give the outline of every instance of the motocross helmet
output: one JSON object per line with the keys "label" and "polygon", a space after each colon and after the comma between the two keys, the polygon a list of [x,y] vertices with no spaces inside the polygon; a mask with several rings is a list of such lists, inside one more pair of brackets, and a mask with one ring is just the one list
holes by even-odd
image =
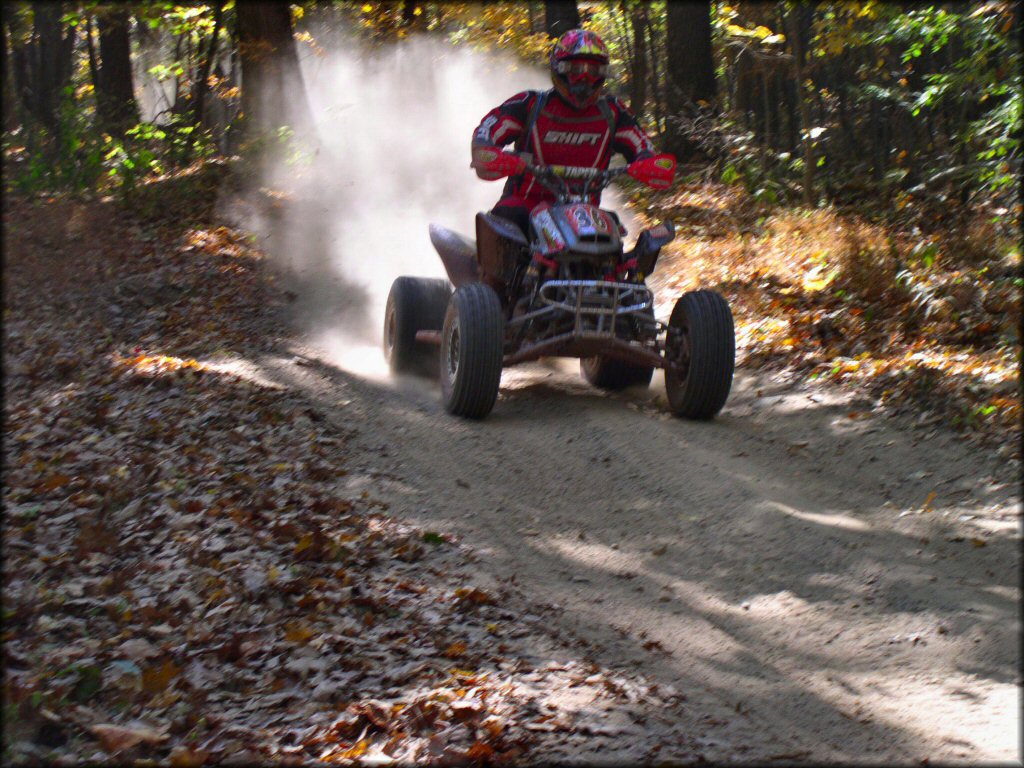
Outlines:
{"label": "motocross helmet", "polygon": [[561,97],[578,110],[596,104],[608,72],[609,56],[607,48],[599,36],[592,32],[575,28],[563,34],[554,45],[549,58],[553,85]]}

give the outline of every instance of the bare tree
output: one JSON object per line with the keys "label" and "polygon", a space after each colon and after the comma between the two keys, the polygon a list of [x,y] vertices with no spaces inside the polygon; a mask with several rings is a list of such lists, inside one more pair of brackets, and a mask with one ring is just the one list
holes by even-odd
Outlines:
{"label": "bare tree", "polygon": [[[814,182],[814,165],[813,148],[810,135],[810,111],[804,91],[804,71],[806,48],[803,32],[803,7],[798,6],[789,16],[790,28],[790,37],[793,49],[793,75],[796,85],[797,100],[800,112],[804,160],[803,177],[803,196],[806,205],[813,206],[815,201]],[[811,6],[808,10],[808,19],[813,11]]]}
{"label": "bare tree", "polygon": [[633,112],[638,116],[644,113],[647,94],[646,90],[648,71],[647,61],[648,57],[646,41],[644,19],[647,8],[641,4],[633,6],[629,16],[632,39],[631,54],[630,105]]}

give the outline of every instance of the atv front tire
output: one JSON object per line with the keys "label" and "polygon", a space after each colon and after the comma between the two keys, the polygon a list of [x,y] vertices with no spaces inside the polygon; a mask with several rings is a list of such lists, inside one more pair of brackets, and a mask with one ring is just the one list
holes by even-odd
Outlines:
{"label": "atv front tire", "polygon": [[666,356],[674,365],[665,368],[666,391],[671,411],[676,415],[691,419],[711,419],[723,408],[731,389],[735,360],[735,340],[733,318],[727,302],[721,295],[712,291],[702,290],[683,294],[676,303],[669,322],[669,333],[666,343]]}
{"label": "atv front tire", "polygon": [[411,374],[432,377],[439,373],[437,345],[415,341],[416,332],[422,330],[441,331],[451,290],[448,280],[403,276],[394,280],[386,304],[383,339],[384,354],[392,372],[396,374]]}
{"label": "atv front tire", "polygon": [[504,320],[501,304],[497,293],[484,283],[469,283],[458,288],[450,299],[444,320],[440,358],[440,378],[444,407],[452,414],[469,418],[483,418],[491,411],[495,403],[500,383],[503,354]]}

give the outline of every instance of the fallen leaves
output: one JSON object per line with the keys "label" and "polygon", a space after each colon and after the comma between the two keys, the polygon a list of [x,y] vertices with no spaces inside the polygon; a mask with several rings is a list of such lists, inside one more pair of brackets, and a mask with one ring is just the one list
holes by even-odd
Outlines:
{"label": "fallen leaves", "polygon": [[[749,368],[789,369],[817,382],[870,390],[884,408],[917,415],[925,411],[972,438],[992,445],[1015,446],[1010,452],[1019,459],[1022,402],[1018,385],[1020,343],[1019,258],[1009,263],[994,242],[985,241],[974,258],[960,252],[954,232],[934,237],[933,247],[944,255],[924,269],[914,253],[923,241],[920,231],[873,221],[850,211],[827,209],[799,213],[782,207],[765,210],[739,188],[707,184],[680,191],[649,195],[653,217],[675,220],[678,236],[663,252],[657,274],[674,293],[699,287],[719,289],[729,300],[736,323],[738,362]],[[976,224],[985,229],[979,208]]]}
{"label": "fallen leaves", "polygon": [[488,605],[496,603],[493,596],[487,592],[476,587],[461,587],[454,590],[454,595],[460,606]]}
{"label": "fallen leaves", "polygon": [[938,495],[936,491],[931,491],[926,498],[922,506],[921,512],[928,512],[932,507],[932,505],[937,496]]}
{"label": "fallen leaves", "polygon": [[173,768],[191,768],[195,766],[200,766],[205,764],[210,756],[208,751],[201,749],[195,749],[186,745],[179,744],[174,746],[168,756],[168,761]]}
{"label": "fallen leaves", "polygon": [[444,650],[443,655],[447,658],[456,659],[462,656],[466,653],[467,647],[466,643],[461,641],[457,641],[452,643]]}
{"label": "fallen leaves", "polygon": [[64,487],[71,482],[72,478],[63,474],[58,473],[48,476],[44,481],[40,483],[33,489],[36,494],[44,494],[50,491]]}
{"label": "fallen leaves", "polygon": [[285,637],[285,641],[293,643],[304,643],[308,641],[317,634],[314,629],[307,625],[296,624],[292,624],[287,627]]}
{"label": "fallen leaves", "polygon": [[[286,302],[243,237],[220,226],[175,230],[145,242],[112,226],[110,236],[89,258],[96,271],[80,281],[64,279],[66,264],[12,248],[13,278],[5,325],[11,374],[4,404],[8,433],[4,493],[4,689],[18,717],[4,731],[28,734],[13,755],[33,763],[48,748],[60,759],[142,761],[185,767],[223,761],[501,762],[525,755],[543,739],[582,737],[572,717],[549,717],[547,731],[531,731],[533,699],[571,687],[613,707],[632,688],[595,666],[570,660],[537,672],[526,659],[537,653],[568,655],[537,618],[526,620],[504,589],[492,591],[471,584],[473,570],[454,536],[409,525],[392,516],[371,489],[354,496],[344,490],[351,432],[296,394],[225,372],[211,360],[221,354],[254,359],[287,328],[275,308]],[[652,709],[671,704],[650,693]]]}
{"label": "fallen leaves", "polygon": [[154,665],[144,670],[142,676],[142,686],[145,691],[152,694],[160,693],[166,690],[172,681],[180,674],[181,670],[172,660],[169,659],[158,665]]}
{"label": "fallen leaves", "polygon": [[152,745],[160,744],[168,739],[168,734],[147,726],[128,727],[109,724],[99,724],[91,727],[90,731],[97,736],[104,749],[111,754],[117,754],[139,744]]}

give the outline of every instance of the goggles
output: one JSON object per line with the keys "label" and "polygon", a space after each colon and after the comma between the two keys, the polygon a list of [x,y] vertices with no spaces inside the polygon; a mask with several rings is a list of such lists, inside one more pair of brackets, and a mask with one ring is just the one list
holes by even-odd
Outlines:
{"label": "goggles", "polygon": [[607,74],[608,66],[606,63],[590,59],[567,59],[557,62],[555,69],[557,73],[570,77],[587,75],[592,78],[604,78]]}

